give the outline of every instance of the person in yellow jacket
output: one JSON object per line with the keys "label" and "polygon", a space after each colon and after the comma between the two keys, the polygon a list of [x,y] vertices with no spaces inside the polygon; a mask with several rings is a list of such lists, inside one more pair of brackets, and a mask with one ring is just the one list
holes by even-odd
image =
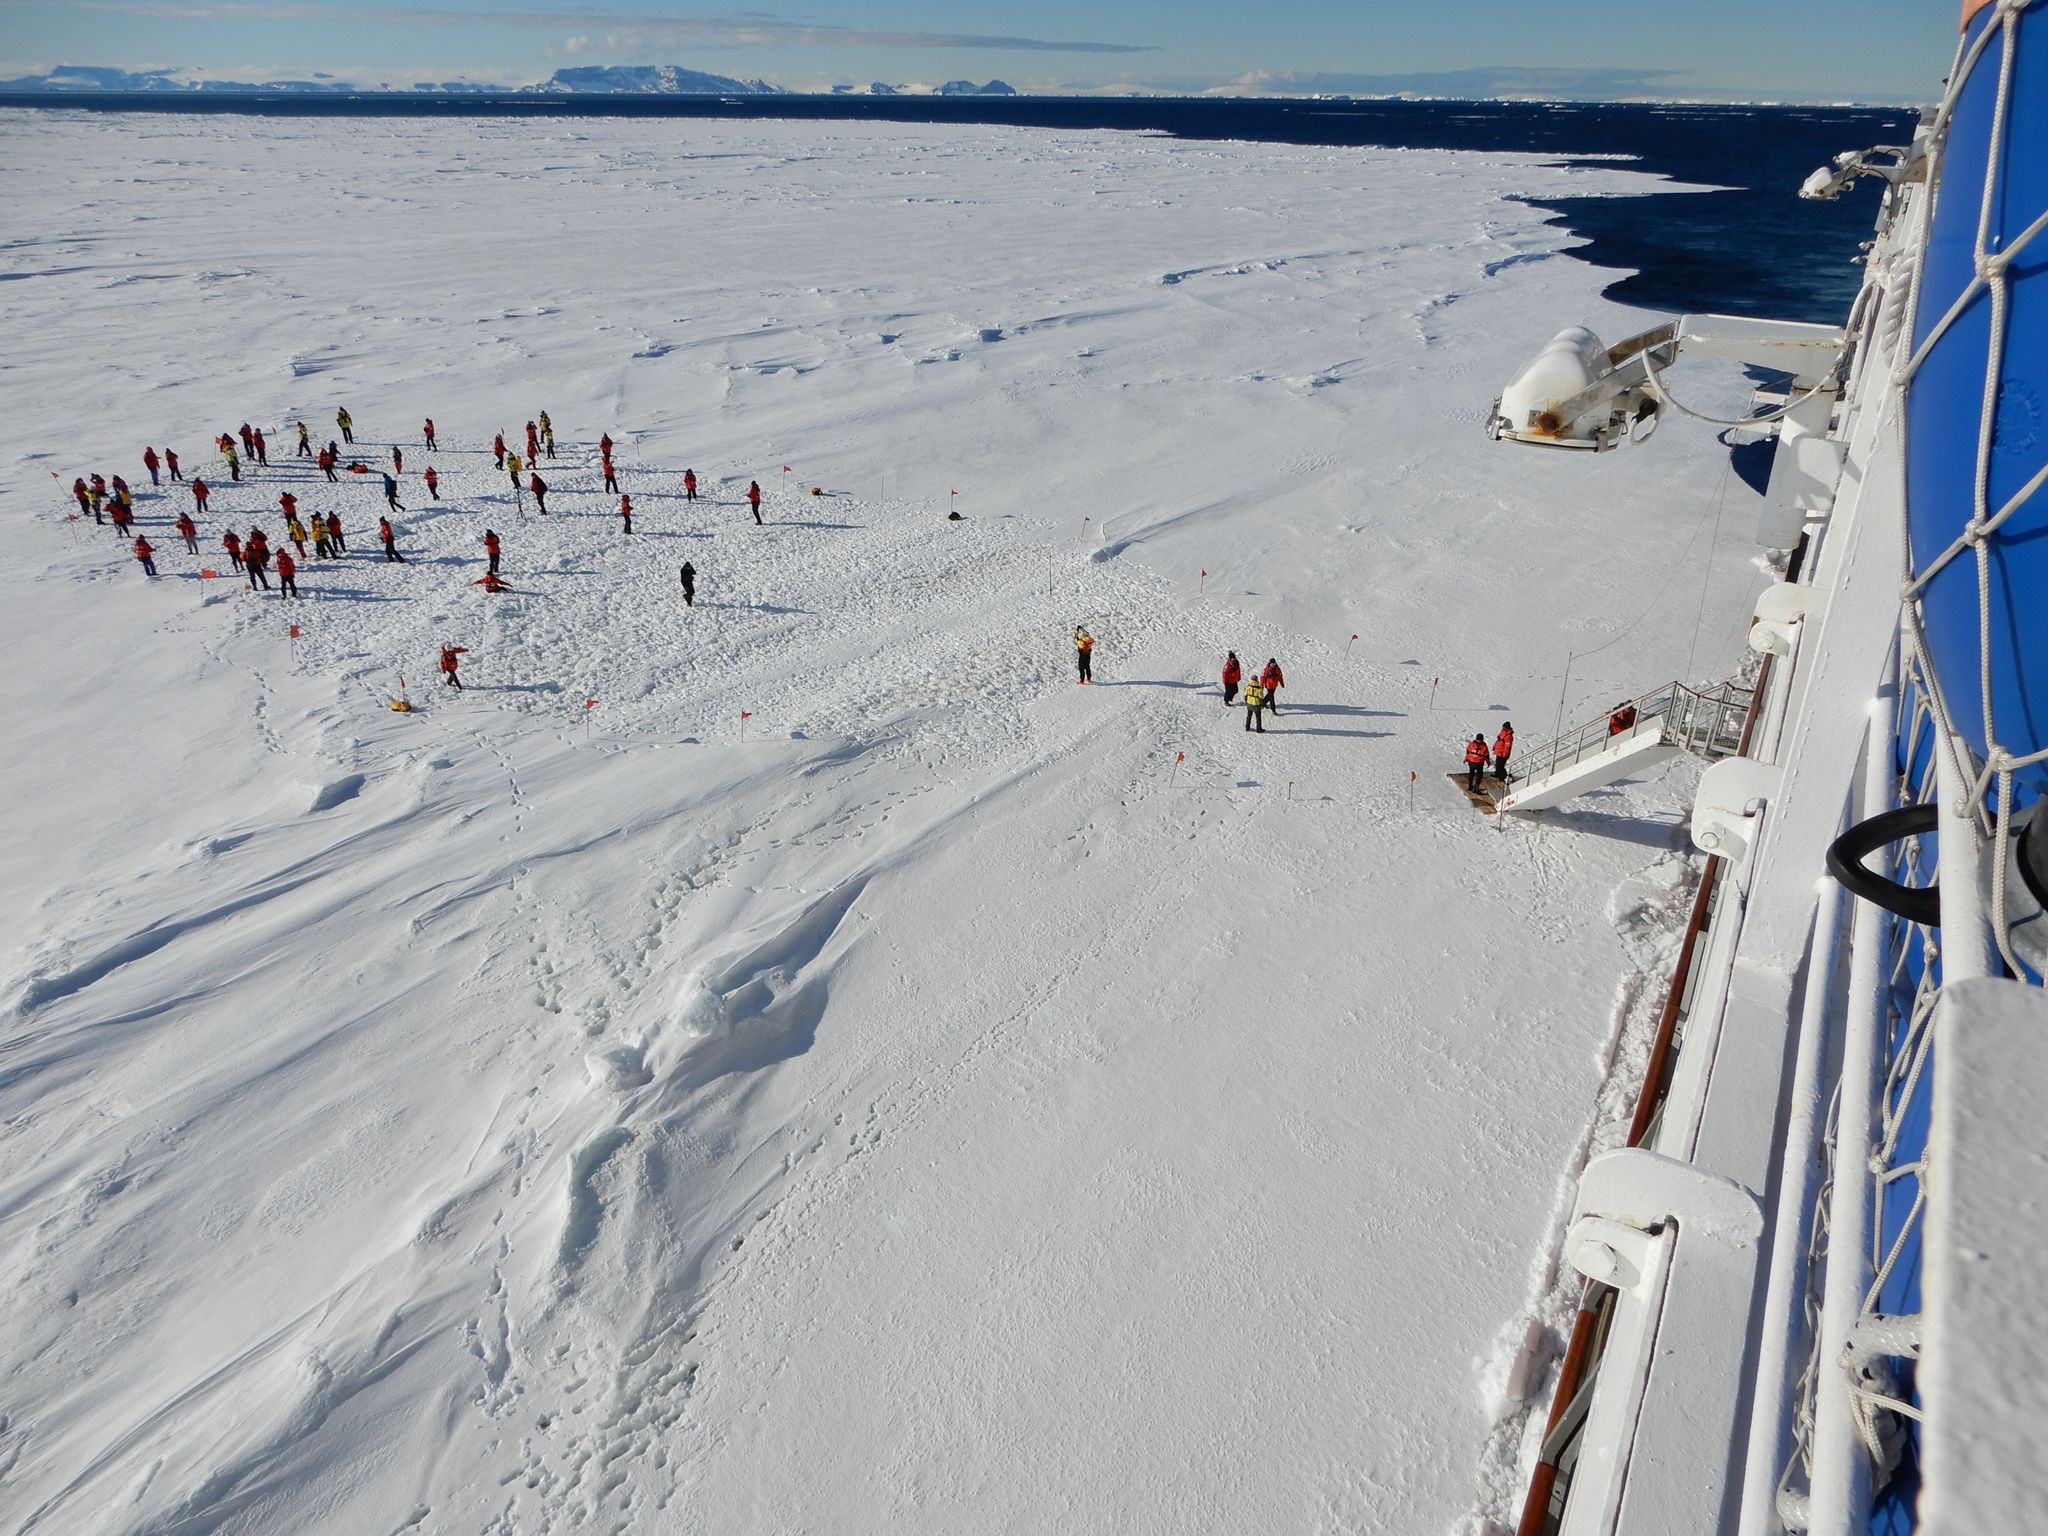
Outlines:
{"label": "person in yellow jacket", "polygon": [[1243,692],[1243,699],[1246,709],[1245,730],[1250,731],[1254,729],[1263,734],[1263,715],[1267,700],[1267,691],[1257,677],[1246,680]]}
{"label": "person in yellow jacket", "polygon": [[1085,684],[1092,681],[1092,652],[1095,642],[1094,638],[1084,625],[1076,625],[1074,632],[1074,642],[1077,653],[1078,675],[1076,684]]}
{"label": "person in yellow jacket", "polygon": [[337,410],[335,421],[342,434],[344,443],[354,444],[352,432],[352,416],[345,406]]}

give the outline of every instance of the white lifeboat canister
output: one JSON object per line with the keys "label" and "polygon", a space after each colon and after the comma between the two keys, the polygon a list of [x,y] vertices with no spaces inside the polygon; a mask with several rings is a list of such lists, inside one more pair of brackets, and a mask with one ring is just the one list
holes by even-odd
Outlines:
{"label": "white lifeboat canister", "polygon": [[1590,329],[1578,325],[1561,331],[1517,373],[1503,390],[1499,408],[1503,433],[1522,441],[1552,442],[1562,446],[1596,447],[1597,433],[1608,413],[1604,405],[1588,413],[1585,422],[1563,420],[1555,408],[1608,374],[1607,348]]}

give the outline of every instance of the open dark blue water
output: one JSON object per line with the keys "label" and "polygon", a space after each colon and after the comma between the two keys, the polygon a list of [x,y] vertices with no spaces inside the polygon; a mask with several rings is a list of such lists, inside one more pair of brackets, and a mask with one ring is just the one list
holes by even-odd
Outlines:
{"label": "open dark blue water", "polygon": [[1608,289],[1616,299],[1656,309],[1834,321],[1844,314],[1861,277],[1853,262],[1875,219],[1876,191],[1868,184],[1833,205],[1800,201],[1795,192],[1805,175],[1841,150],[1908,141],[1915,115],[1904,109],[1522,103],[1280,101],[1202,98],[993,98],[782,96],[728,98],[532,95],[421,94],[0,95],[0,105],[116,111],[205,112],[292,116],[589,116],[893,121],[1152,131],[1188,138],[1544,154],[1566,161],[1593,156],[1629,155],[1635,169],[1727,190],[1643,198],[1560,198],[1539,203],[1591,245],[1575,253],[1595,265],[1633,270]]}

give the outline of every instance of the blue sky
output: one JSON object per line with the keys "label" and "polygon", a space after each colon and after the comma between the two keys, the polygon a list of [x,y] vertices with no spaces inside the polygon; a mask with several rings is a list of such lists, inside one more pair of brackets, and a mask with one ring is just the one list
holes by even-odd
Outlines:
{"label": "blue sky", "polygon": [[532,0],[517,7],[434,0],[412,7],[288,0],[0,0],[0,72],[19,75],[61,63],[190,69],[237,80],[304,76],[318,69],[367,84],[467,78],[512,83],[541,79],[561,64],[671,63],[805,89],[878,80],[893,83],[1000,77],[1024,89],[1109,88],[1432,89],[1431,77],[1453,71],[1472,93],[1553,79],[1576,95],[1929,99],[1954,49],[1956,0],[1655,0],[1624,7],[1536,5],[1520,0],[1120,0],[1110,4],[1062,0],[828,0],[788,11],[624,0],[571,5]]}

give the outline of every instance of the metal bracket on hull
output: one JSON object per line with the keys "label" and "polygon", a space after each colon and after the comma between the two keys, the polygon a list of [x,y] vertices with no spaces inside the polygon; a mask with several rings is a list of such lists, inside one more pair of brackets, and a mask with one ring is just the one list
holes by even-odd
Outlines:
{"label": "metal bracket on hull", "polygon": [[1592,1159],[1581,1177],[1564,1246],[1566,1258],[1581,1274],[1625,1291],[1634,1291],[1651,1267],[1653,1246],[1672,1223],[1695,1239],[1704,1237],[1739,1253],[1753,1250],[1762,1235],[1763,1221],[1758,1197],[1744,1186],[1681,1161],[1636,1147],[1612,1151]]}
{"label": "metal bracket on hull", "polygon": [[1753,841],[1762,803],[1776,794],[1782,775],[1777,767],[1746,758],[1732,758],[1713,764],[1701,778],[1691,818],[1691,838],[1699,850],[1740,863]]}

